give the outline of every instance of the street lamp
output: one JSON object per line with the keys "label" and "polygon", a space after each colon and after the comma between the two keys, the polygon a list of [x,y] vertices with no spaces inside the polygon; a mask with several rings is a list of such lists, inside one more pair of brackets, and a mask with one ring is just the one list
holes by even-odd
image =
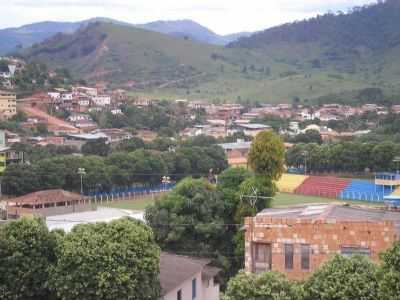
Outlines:
{"label": "street lamp", "polygon": [[78,168],[78,175],[80,175],[80,179],[81,191],[82,196],[83,194],[83,176],[86,175],[86,172],[84,168]]}
{"label": "street lamp", "polygon": [[304,157],[304,170],[305,168],[304,173],[306,176],[307,174],[307,161],[308,151],[303,151],[302,154]]}
{"label": "street lamp", "polygon": [[168,176],[163,176],[162,178],[162,182],[164,190],[165,192],[166,190],[166,185],[170,183],[170,177]]}

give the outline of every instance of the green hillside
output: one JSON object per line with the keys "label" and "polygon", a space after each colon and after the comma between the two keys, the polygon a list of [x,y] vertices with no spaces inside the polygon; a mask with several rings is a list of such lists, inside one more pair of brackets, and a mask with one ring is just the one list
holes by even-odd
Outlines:
{"label": "green hillside", "polygon": [[[342,15],[328,15],[302,22],[285,25],[261,32],[232,44],[227,47],[213,46],[145,30],[116,24],[96,23],[88,26],[71,35],[60,34],[34,47],[24,51],[24,55],[30,60],[45,62],[53,68],[65,67],[71,70],[74,75],[90,81],[105,80],[116,86],[130,86],[133,94],[148,94],[164,98],[182,97],[192,99],[256,101],[274,103],[290,102],[295,97],[311,100],[328,95],[358,95],[355,91],[368,87],[381,87],[387,95],[399,94],[400,86],[400,35],[396,28],[398,21],[393,15],[400,14],[396,0],[392,0]],[[381,31],[385,37],[374,38]],[[372,37],[368,38],[368,30]],[[363,27],[367,33],[362,32]]]}

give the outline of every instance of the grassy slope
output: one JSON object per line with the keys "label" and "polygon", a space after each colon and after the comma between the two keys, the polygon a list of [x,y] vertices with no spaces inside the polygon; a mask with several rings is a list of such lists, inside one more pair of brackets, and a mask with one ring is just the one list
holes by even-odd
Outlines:
{"label": "grassy slope", "polygon": [[[382,58],[356,62],[356,72],[352,74],[341,72],[336,65],[324,65],[319,69],[313,69],[308,61],[318,57],[322,50],[318,44],[277,44],[261,50],[253,50],[237,48],[233,49],[187,41],[157,33],[135,28],[102,23],[88,29],[87,35],[92,37],[107,34],[105,41],[89,41],[84,37],[79,40],[79,34],[60,40],[47,42],[32,51],[25,52],[31,59],[45,62],[54,67],[67,67],[77,74],[90,79],[98,77],[120,85],[132,80],[138,83],[139,89],[134,90],[133,95],[150,95],[160,98],[180,98],[234,101],[238,99],[274,103],[290,102],[295,96],[305,99],[314,99],[324,95],[355,90],[369,86],[378,85],[391,92],[400,90],[399,74],[400,70],[400,62],[395,58],[400,56],[399,49],[394,49]],[[64,44],[72,44],[68,47],[52,53],[37,51],[44,47],[54,49]],[[95,50],[87,56],[80,54],[85,44],[97,46]],[[250,69],[251,64],[257,69],[270,68],[270,74]],[[282,75],[288,72],[293,72],[291,76]],[[244,67],[247,67],[247,73],[242,72]],[[383,67],[377,74],[377,67]],[[212,58],[213,54],[217,54],[218,58]]]}

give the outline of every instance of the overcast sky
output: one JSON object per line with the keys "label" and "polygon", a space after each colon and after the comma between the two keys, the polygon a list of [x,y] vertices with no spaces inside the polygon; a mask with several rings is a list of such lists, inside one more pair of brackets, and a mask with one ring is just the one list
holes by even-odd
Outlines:
{"label": "overcast sky", "polygon": [[0,28],[13,27],[46,20],[59,21],[76,21],[99,16],[112,18],[132,23],[143,23],[156,20],[192,19],[208,27],[217,33],[224,34],[245,31],[255,31],[295,20],[299,20],[327,12],[329,10],[335,11],[340,10],[345,11],[349,8],[375,2],[370,0],[0,0]]}

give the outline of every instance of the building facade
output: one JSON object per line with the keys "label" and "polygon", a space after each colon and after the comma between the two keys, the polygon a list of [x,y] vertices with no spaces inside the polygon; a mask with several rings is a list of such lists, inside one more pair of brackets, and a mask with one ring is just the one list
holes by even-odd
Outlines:
{"label": "building facade", "polygon": [[16,94],[11,92],[5,91],[1,91],[0,89],[0,119],[9,119],[14,116],[15,116],[17,112],[16,105]]}
{"label": "building facade", "polygon": [[356,254],[369,256],[374,261],[379,261],[379,254],[392,246],[395,241],[399,240],[400,228],[400,213],[368,208],[350,207],[339,205],[312,205],[279,209],[266,209],[255,217],[245,218],[245,267],[247,272],[258,273],[272,270],[286,274],[290,279],[304,279],[317,269],[322,264],[337,254],[348,256]]}
{"label": "building facade", "polygon": [[220,270],[217,268],[209,266],[210,261],[205,259],[201,259],[178,255],[162,252],[160,256],[160,273],[161,295],[161,300],[218,300],[220,292],[219,284],[214,279]]}

